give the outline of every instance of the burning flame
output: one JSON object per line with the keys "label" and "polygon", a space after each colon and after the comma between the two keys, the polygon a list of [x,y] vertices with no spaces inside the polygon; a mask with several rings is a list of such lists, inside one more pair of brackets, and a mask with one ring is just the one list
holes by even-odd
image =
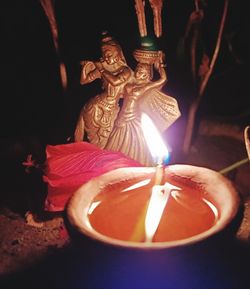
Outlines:
{"label": "burning flame", "polygon": [[168,159],[169,157],[169,151],[161,136],[160,132],[158,130],[151,119],[147,114],[143,113],[142,112],[141,119],[141,124],[144,136],[145,139],[151,154],[153,158],[159,162],[159,160]]}

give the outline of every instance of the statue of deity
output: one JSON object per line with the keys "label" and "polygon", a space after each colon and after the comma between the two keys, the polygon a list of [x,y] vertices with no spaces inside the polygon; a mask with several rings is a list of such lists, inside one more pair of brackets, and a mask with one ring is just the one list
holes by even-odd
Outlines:
{"label": "statue of deity", "polygon": [[105,33],[104,32],[101,44],[101,48],[102,56],[100,60],[96,62],[92,61],[83,61],[81,73],[80,82],[83,85],[87,84],[97,79],[101,79],[103,83],[102,85],[103,91],[97,95],[84,105],[80,113],[76,126],[74,134],[74,140],[78,142],[83,140],[86,132],[89,142],[96,145],[101,148],[104,148],[106,144],[113,127],[114,123],[119,111],[119,99],[123,97],[123,89],[125,84],[131,79],[132,71],[127,64],[120,46],[114,39]]}
{"label": "statue of deity", "polygon": [[[176,99],[162,92],[161,89],[167,81],[167,75],[165,70],[165,66],[163,54],[161,51],[150,51],[139,49],[134,51],[134,55],[138,63],[135,69],[133,79],[124,86],[124,99],[122,107],[114,124],[114,127],[110,135],[105,148],[109,150],[120,151],[143,164],[147,166],[154,164],[151,156],[141,128],[141,116],[142,112],[147,113],[152,119],[161,132],[168,128],[180,115],[180,113]],[[158,71],[159,75],[159,79],[153,81],[153,71],[154,69]]]}

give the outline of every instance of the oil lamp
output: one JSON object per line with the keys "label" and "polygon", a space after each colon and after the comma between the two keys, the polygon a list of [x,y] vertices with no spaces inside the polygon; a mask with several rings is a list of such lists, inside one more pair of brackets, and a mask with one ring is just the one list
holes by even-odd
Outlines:
{"label": "oil lamp", "polygon": [[143,116],[146,129],[145,139],[155,140],[154,144],[149,145],[150,150],[156,148],[158,163],[156,167],[137,167],[119,168],[92,179],[77,190],[70,199],[67,209],[67,213],[70,223],[79,233],[105,244],[126,248],[147,249],[163,249],[184,246],[203,241],[224,230],[232,221],[236,217],[240,203],[239,195],[231,182],[219,173],[207,168],[180,164],[165,166],[162,160],[168,155],[166,146],[156,131],[149,130],[152,124],[147,116]]}

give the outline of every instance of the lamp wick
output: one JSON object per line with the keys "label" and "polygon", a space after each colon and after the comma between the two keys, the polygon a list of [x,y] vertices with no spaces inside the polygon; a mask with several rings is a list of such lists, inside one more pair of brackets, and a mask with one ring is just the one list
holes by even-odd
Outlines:
{"label": "lamp wick", "polygon": [[163,157],[159,157],[157,162],[155,174],[155,185],[162,185],[164,173],[165,166],[164,163],[164,159]]}

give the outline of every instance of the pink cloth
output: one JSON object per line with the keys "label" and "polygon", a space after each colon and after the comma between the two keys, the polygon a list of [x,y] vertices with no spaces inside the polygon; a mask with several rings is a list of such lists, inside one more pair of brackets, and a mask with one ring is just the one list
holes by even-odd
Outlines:
{"label": "pink cloth", "polygon": [[68,201],[74,192],[83,184],[91,179],[109,171],[123,167],[137,167],[142,166],[140,163],[130,158],[119,152],[108,151],[101,149],[94,145],[86,142],[78,142],[74,143],[53,146],[49,144],[46,149],[46,168],[44,174],[43,179],[48,185],[48,192],[45,204],[45,210],[50,211],[63,211]]}

